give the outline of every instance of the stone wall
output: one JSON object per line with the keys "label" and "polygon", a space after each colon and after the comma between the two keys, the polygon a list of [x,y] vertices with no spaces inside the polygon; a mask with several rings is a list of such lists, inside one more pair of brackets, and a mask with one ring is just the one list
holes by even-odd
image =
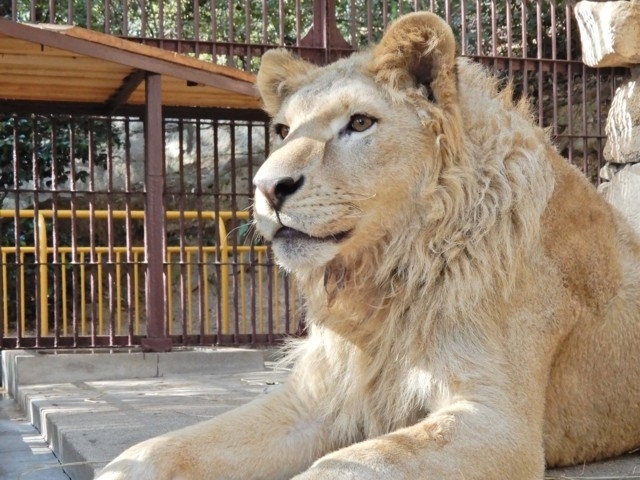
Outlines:
{"label": "stone wall", "polygon": [[575,14],[580,30],[584,63],[592,67],[630,67],[632,73],[631,78],[617,89],[611,104],[605,130],[607,137],[603,154],[607,162],[599,174],[604,181],[599,188],[603,196],[620,210],[629,218],[636,229],[640,232],[640,0],[633,1],[610,1],[604,2],[582,1],[575,6]]}

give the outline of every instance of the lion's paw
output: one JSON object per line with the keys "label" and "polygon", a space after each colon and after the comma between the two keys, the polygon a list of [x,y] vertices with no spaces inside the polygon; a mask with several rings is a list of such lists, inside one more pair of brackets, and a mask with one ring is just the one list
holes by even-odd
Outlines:
{"label": "lion's paw", "polygon": [[185,480],[189,478],[188,472],[181,472],[178,467],[180,463],[176,453],[181,451],[178,446],[173,445],[165,438],[160,437],[151,439],[133,446],[124,452],[111,462],[96,476],[95,480]]}
{"label": "lion's paw", "polygon": [[382,478],[392,478],[381,474],[370,467],[364,465],[353,461],[339,459],[331,459],[327,458],[319,461],[309,469],[296,477],[292,480],[379,480]]}

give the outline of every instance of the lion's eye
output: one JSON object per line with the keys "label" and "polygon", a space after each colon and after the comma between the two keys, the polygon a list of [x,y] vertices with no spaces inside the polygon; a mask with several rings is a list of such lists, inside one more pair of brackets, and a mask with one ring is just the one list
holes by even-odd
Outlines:
{"label": "lion's eye", "polygon": [[360,114],[356,114],[351,117],[348,126],[348,130],[356,132],[361,132],[365,131],[370,128],[377,120],[366,115]]}
{"label": "lion's eye", "polygon": [[284,139],[289,134],[289,130],[290,130],[289,126],[282,124],[276,124],[275,126],[275,130],[276,134],[280,136],[281,139]]}

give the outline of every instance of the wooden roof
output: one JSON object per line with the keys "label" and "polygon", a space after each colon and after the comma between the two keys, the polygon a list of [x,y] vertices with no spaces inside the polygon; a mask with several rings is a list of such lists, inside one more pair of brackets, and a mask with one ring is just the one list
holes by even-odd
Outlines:
{"label": "wooden roof", "polygon": [[78,27],[46,24],[21,24],[0,18],[0,110],[2,104],[28,102],[53,102],[96,105],[105,113],[114,113],[122,106],[145,105],[145,76],[148,72],[162,75],[162,105],[172,107],[204,107],[258,110],[261,105],[254,83],[255,77],[247,72],[198,60],[194,58]]}

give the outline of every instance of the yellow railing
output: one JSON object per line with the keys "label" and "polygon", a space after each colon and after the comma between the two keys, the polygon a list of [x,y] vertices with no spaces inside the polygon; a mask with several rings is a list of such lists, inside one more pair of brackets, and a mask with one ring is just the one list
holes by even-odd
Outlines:
{"label": "yellow railing", "polygon": [[[39,272],[39,307],[42,336],[49,336],[48,269],[52,258],[57,255],[61,267],[60,272],[62,335],[69,334],[69,316],[67,301],[67,266],[74,258],[79,267],[79,285],[84,286],[87,281],[86,258],[90,257],[95,267],[96,284],[95,305],[91,307],[97,309],[97,332],[104,332],[105,314],[104,304],[103,259],[106,255],[115,267],[115,292],[110,296],[108,314],[114,316],[116,332],[122,332],[124,323],[122,268],[125,263],[133,265],[133,276],[129,300],[135,335],[140,334],[141,310],[140,286],[144,284],[138,264],[145,264],[144,246],[59,246],[54,248],[48,244],[46,220],[55,217],[61,219],[130,220],[144,220],[144,211],[104,210],[37,210],[21,210],[16,213],[22,218],[33,218],[37,223],[35,245],[0,247],[2,274],[2,291],[5,335],[9,330],[8,298],[8,255],[19,255],[17,280],[21,282],[21,298],[17,299],[21,306],[21,325],[24,333],[26,324],[25,293],[25,255],[37,255]],[[256,333],[267,333],[268,326],[265,285],[269,280],[267,269],[272,268],[272,286],[276,299],[272,307],[272,320],[277,323],[281,315],[281,272],[266,261],[266,247],[235,245],[229,243],[225,222],[233,218],[244,220],[249,218],[248,212],[216,212],[170,211],[165,213],[167,220],[208,220],[217,223],[219,244],[200,246],[167,246],[165,255],[167,284],[166,301],[168,319],[172,319],[174,308],[172,276],[173,268],[185,266],[186,292],[194,291],[192,275],[193,264],[192,257],[197,256],[202,269],[204,292],[202,292],[204,305],[204,333],[210,333],[208,265],[208,256],[219,254],[220,279],[218,297],[221,314],[221,334],[228,334],[235,330],[231,328],[231,283],[234,279],[230,271],[230,264],[248,265],[247,256],[253,254],[258,258],[253,280],[256,310]],[[239,328],[236,333],[251,333],[249,301],[250,293],[245,269],[241,268],[235,274],[238,287],[236,291],[238,308]],[[84,287],[80,289],[78,334],[87,335],[87,319],[93,316],[87,312],[87,293]],[[193,332],[195,315],[192,299],[189,295],[186,312],[181,312],[187,323],[187,332]],[[295,290],[290,288],[291,318],[296,318]],[[16,210],[0,210],[0,218],[15,218]],[[180,257],[177,263],[171,260],[176,256]]]}

